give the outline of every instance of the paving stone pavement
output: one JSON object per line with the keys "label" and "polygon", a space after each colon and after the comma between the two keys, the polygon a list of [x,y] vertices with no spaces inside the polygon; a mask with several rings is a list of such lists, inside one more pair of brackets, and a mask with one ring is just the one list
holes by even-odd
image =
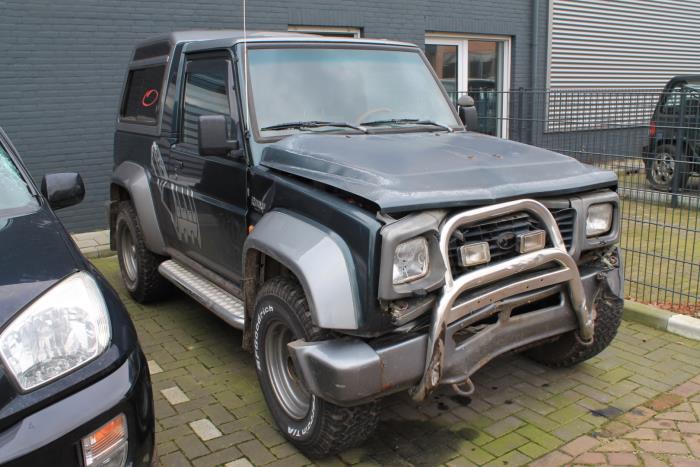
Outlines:
{"label": "paving stone pavement", "polygon": [[[445,392],[432,395],[429,401],[418,404],[402,393],[383,400],[383,416],[377,432],[365,445],[313,463],[319,465],[389,465],[510,466],[531,464],[539,466],[574,465],[700,465],[700,343],[625,321],[612,345],[597,357],[573,369],[555,370],[545,368],[519,355],[506,355],[487,365],[473,378],[478,391],[470,400]],[[158,452],[162,466],[195,466],[302,465],[313,464],[281,436],[271,419],[260,392],[251,356],[241,349],[241,334],[180,293],[159,304],[143,306],[131,301],[121,284],[116,258],[95,258],[94,262],[116,288],[132,316],[149,363],[154,390]]]}

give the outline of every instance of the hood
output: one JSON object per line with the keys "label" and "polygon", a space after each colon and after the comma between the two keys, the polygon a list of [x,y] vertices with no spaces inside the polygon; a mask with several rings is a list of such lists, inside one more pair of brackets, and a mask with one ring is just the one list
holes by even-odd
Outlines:
{"label": "hood", "polygon": [[62,278],[78,268],[77,255],[71,252],[63,226],[46,207],[40,207],[35,211],[11,217],[0,217],[0,329],[14,316],[30,302]]}
{"label": "hood", "polygon": [[614,173],[583,164],[570,157],[543,149],[507,140],[469,132],[441,133],[414,133],[354,135],[301,134],[288,137],[266,148],[262,154],[261,165],[328,185],[353,194],[375,203],[383,212],[395,212],[422,209],[482,205],[524,196],[537,197],[564,195],[598,188],[616,186],[617,179]]}

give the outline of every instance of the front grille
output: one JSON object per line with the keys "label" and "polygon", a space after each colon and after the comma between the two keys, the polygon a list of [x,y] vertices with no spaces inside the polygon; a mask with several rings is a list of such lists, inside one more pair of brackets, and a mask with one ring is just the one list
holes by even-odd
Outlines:
{"label": "front grille", "polygon": [[[461,272],[480,267],[463,268],[458,262],[458,249],[463,245],[478,242],[488,242],[491,256],[491,262],[497,262],[512,258],[520,254],[516,251],[514,239],[516,235],[544,228],[536,218],[526,212],[519,213],[485,221],[476,225],[459,228],[455,231],[449,241],[448,249],[451,268],[453,272]],[[571,208],[550,210],[558,225],[567,250],[571,249],[575,223],[575,209]],[[553,245],[548,237],[546,244],[547,248]]]}

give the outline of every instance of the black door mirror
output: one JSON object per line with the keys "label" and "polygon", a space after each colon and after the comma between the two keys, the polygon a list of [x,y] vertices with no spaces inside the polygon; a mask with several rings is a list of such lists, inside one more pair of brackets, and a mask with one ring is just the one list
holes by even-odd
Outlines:
{"label": "black door mirror", "polygon": [[458,110],[460,118],[468,130],[475,131],[479,131],[479,121],[477,109],[476,109],[474,100],[471,96],[464,94],[458,98]]}
{"label": "black door mirror", "polygon": [[51,208],[55,210],[74,205],[79,203],[83,200],[85,193],[84,183],[81,177],[78,173],[55,173],[46,175],[42,178],[41,187],[42,194],[49,204]]}
{"label": "black door mirror", "polygon": [[200,155],[209,156],[222,156],[227,155],[230,151],[239,149],[239,145],[237,140],[228,140],[227,119],[225,115],[203,115],[198,117],[198,142]]}

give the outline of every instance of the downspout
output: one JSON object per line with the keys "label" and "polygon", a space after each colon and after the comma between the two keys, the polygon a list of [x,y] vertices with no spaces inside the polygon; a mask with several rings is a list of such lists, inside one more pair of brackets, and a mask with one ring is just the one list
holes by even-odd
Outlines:
{"label": "downspout", "polygon": [[535,102],[536,90],[538,86],[538,75],[539,67],[538,63],[539,53],[540,17],[540,10],[541,0],[532,0],[532,5],[531,44],[531,67],[530,90],[530,99],[528,99],[530,107],[530,132],[529,143],[532,144],[535,139],[535,125],[537,113]]}

